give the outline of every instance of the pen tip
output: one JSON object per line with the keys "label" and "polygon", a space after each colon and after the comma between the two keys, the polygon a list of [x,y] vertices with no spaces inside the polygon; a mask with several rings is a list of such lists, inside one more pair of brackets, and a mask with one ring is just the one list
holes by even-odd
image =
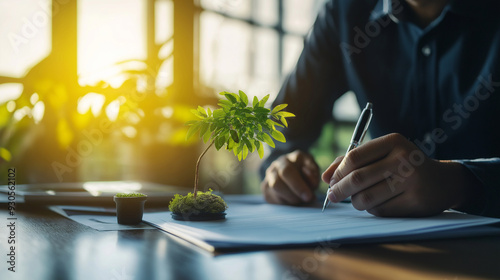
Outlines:
{"label": "pen tip", "polygon": [[326,196],[323,204],[322,212],[324,212],[325,209],[329,203],[328,196]]}

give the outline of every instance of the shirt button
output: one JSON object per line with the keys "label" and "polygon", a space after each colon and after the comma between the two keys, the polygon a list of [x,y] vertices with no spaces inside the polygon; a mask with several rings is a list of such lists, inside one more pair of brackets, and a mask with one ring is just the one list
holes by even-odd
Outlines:
{"label": "shirt button", "polygon": [[426,45],[422,47],[421,51],[424,56],[429,56],[431,53],[431,47],[430,49],[429,45]]}
{"label": "shirt button", "polygon": [[424,142],[429,143],[432,141],[431,134],[432,133],[427,132],[426,134],[425,132],[424,138]]}

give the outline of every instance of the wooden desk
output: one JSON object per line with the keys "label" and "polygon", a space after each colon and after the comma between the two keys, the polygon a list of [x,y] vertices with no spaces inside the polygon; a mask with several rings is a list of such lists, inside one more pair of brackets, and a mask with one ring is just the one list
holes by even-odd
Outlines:
{"label": "wooden desk", "polygon": [[453,280],[472,279],[500,279],[500,237],[491,237],[374,245],[342,246],[338,248],[321,248],[250,252],[229,254],[214,256],[158,230],[144,230],[100,232],[67,219],[44,208],[21,210],[17,212],[16,231],[16,272],[8,272],[6,263],[7,239],[7,231],[5,225],[7,218],[7,210],[0,209],[0,216],[2,220],[1,237],[1,264],[0,279],[51,279],[107,279],[243,279],[273,279],[286,280],[319,279],[429,279]]}

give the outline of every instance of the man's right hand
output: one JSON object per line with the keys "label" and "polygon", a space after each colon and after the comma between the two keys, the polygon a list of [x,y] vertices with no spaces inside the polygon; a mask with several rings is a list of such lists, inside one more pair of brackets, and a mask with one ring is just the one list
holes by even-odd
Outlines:
{"label": "man's right hand", "polygon": [[304,203],[309,203],[315,200],[314,190],[318,188],[320,180],[319,177],[319,168],[312,156],[304,152],[298,150],[288,154],[282,155],[271,164],[266,171],[265,177],[261,185],[262,191],[267,202],[277,204],[283,204],[296,205]]}

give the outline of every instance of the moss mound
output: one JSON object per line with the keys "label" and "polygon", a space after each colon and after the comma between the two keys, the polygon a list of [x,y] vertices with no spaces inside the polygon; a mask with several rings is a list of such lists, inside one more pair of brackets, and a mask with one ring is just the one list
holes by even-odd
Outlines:
{"label": "moss mound", "polygon": [[140,193],[118,193],[114,196],[119,197],[144,197],[147,195]]}
{"label": "moss mound", "polygon": [[202,192],[198,191],[196,199],[193,193],[189,193],[185,196],[180,195],[176,194],[170,203],[169,208],[170,211],[177,214],[189,214],[212,213],[222,213],[227,209],[227,205],[223,199],[219,195],[212,194],[212,189],[206,192]]}

